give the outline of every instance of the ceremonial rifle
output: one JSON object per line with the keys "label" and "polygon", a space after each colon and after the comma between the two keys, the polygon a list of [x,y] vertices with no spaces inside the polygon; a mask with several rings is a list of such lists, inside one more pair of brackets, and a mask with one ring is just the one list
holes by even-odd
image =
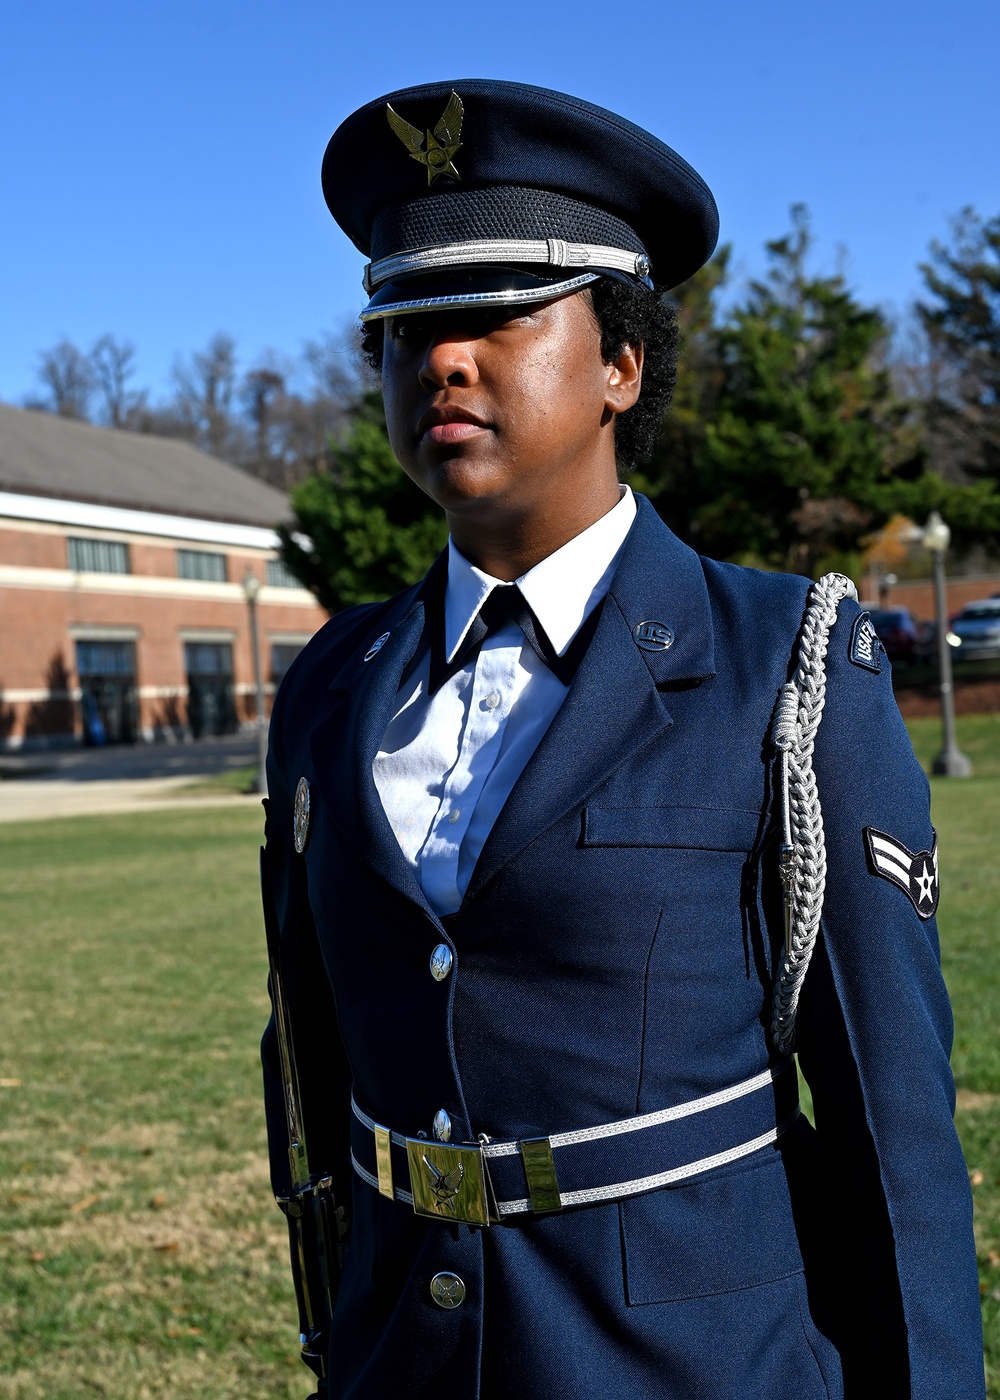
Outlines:
{"label": "ceremonial rifle", "polygon": [[341,1239],[347,1228],[344,1210],[336,1207],[331,1176],[310,1170],[302,1111],[302,1101],[290,1016],[281,967],[279,929],[270,883],[266,851],[261,849],[261,885],[270,972],[270,983],[287,1130],[290,1189],[288,1195],[275,1198],[289,1222],[292,1248],[292,1270],[300,1322],[301,1357],[321,1380],[326,1377],[329,1330],[342,1270]]}

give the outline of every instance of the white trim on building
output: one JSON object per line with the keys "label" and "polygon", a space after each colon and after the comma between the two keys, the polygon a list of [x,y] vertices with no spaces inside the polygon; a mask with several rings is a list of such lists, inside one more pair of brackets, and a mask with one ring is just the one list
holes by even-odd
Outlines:
{"label": "white trim on building", "polygon": [[[94,573],[26,566],[0,565],[0,587],[34,589],[51,591],[134,596],[150,596],[230,602],[246,606],[246,600],[241,583],[213,583],[153,575]],[[317,605],[314,595],[306,589],[275,587],[263,585],[258,596],[258,603],[313,608]]]}
{"label": "white trim on building", "polygon": [[0,491],[0,520],[4,517],[95,529],[164,537],[255,549],[278,550],[279,537],[273,530],[219,521],[212,521],[82,502],[58,498],[40,497]]}

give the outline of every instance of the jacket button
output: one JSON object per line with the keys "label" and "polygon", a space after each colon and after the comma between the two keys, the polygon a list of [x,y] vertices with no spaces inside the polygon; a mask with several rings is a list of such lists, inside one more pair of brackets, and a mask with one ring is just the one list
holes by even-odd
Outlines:
{"label": "jacket button", "polygon": [[459,1307],[464,1301],[466,1292],[464,1283],[459,1276],[450,1272],[439,1272],[432,1279],[430,1283],[430,1291],[433,1301],[443,1309],[451,1309]]}
{"label": "jacket button", "polygon": [[446,1110],[442,1108],[437,1111],[433,1120],[433,1130],[435,1138],[439,1141],[446,1142],[450,1140],[452,1129],[451,1120]]}
{"label": "jacket button", "polygon": [[453,955],[450,948],[443,943],[438,945],[433,949],[430,959],[430,968],[431,974],[435,981],[440,982],[447,978],[452,969],[453,963]]}

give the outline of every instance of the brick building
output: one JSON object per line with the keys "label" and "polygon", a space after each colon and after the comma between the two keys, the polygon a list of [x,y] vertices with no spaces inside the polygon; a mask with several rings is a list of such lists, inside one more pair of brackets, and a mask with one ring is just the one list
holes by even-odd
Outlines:
{"label": "brick building", "polygon": [[0,748],[66,743],[174,739],[229,732],[250,721],[254,711],[254,681],[248,605],[242,582],[251,573],[260,585],[256,608],[264,678],[269,696],[297,650],[327,618],[315,599],[288,574],[279,560],[274,524],[288,514],[284,495],[240,470],[178,441],[106,429],[0,405]]}

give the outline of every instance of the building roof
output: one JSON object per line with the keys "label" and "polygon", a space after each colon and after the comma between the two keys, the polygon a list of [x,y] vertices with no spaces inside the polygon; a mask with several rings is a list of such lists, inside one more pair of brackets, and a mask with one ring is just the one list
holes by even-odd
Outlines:
{"label": "building roof", "polygon": [[209,520],[269,527],[290,516],[285,494],[239,469],[178,440],[101,427],[44,413],[0,404],[0,490]]}

